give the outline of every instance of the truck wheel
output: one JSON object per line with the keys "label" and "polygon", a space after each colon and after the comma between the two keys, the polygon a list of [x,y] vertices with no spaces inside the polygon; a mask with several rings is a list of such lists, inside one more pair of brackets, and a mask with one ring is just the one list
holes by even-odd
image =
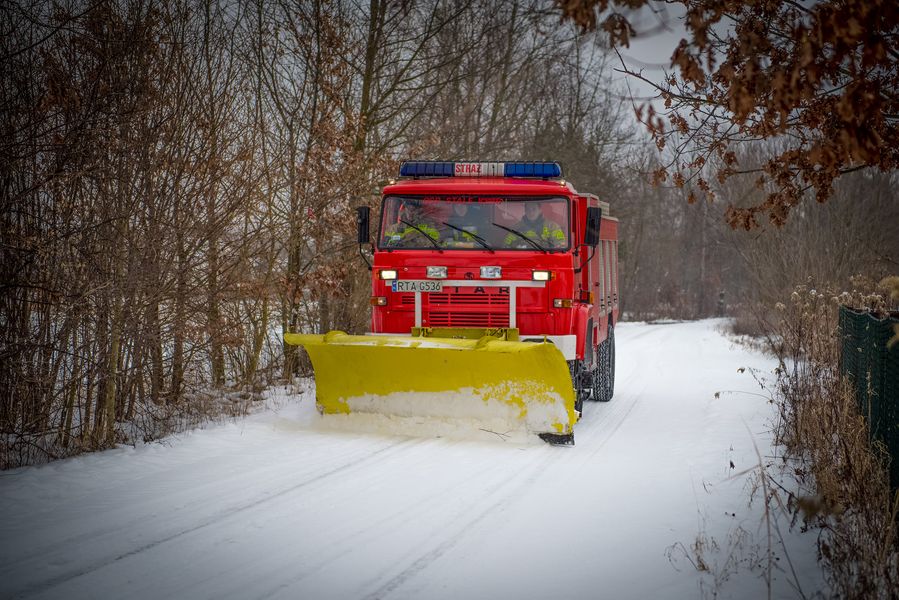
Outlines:
{"label": "truck wheel", "polygon": [[604,355],[604,360],[602,365],[604,374],[604,380],[603,393],[600,401],[607,402],[612,399],[614,392],[614,368],[615,358],[614,335],[614,328],[610,325],[607,338],[605,341],[606,347]]}
{"label": "truck wheel", "polygon": [[591,372],[591,401],[603,401],[605,384],[606,342],[605,340],[595,349],[597,360],[596,362],[597,366]]}

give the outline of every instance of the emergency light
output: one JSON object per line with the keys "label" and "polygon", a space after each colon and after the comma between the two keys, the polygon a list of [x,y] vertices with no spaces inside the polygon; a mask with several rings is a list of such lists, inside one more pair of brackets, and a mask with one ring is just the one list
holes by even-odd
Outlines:
{"label": "emergency light", "polygon": [[561,166],[556,162],[463,162],[441,161],[404,161],[400,168],[400,176],[417,178],[422,177],[487,177],[546,178],[561,178]]}

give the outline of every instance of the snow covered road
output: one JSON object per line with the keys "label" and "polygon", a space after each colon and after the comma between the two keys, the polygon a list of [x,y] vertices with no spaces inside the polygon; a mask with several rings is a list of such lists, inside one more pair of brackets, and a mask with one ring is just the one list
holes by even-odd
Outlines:
{"label": "snow covered road", "polygon": [[[755,444],[763,455],[771,455],[769,426],[773,408],[745,366],[770,377],[774,362],[734,345],[717,331],[717,321],[660,325],[621,324],[617,331],[616,397],[608,404],[587,403],[571,449],[531,444],[353,434],[319,430],[311,391],[280,403],[279,407],[231,424],[214,426],[150,446],[120,449],[0,474],[0,598],[216,598],[363,599],[372,598],[475,599],[698,598],[721,582],[718,597],[757,598],[767,595],[765,579],[749,568],[769,547],[760,501],[748,507],[747,475],[733,475],[758,463]],[[784,531],[788,553],[778,544],[773,597],[796,598],[788,558],[807,596],[822,585],[814,563],[814,536]],[[700,535],[706,540],[709,571],[699,574],[684,556]]]}

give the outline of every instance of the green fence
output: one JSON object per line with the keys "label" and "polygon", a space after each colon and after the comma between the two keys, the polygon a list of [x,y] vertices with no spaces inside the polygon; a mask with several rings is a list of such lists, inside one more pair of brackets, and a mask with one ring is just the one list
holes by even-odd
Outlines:
{"label": "green fence", "polygon": [[887,343],[894,334],[893,326],[899,322],[899,313],[892,313],[886,318],[879,318],[866,311],[858,311],[841,305],[839,317],[842,339],[841,372],[850,379],[855,390],[860,412],[866,417],[872,437],[882,441],[886,446],[892,458],[890,466],[890,481],[893,488],[899,488],[899,344],[894,344],[891,349],[887,349]]}

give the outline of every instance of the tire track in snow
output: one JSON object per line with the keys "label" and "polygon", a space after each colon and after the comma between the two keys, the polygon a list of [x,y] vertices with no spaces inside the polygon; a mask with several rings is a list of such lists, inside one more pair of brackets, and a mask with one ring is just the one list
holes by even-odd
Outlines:
{"label": "tire track in snow", "polygon": [[[3,571],[13,571],[36,560],[53,559],[54,552],[63,549],[77,547],[101,537],[116,535],[125,535],[131,528],[133,520],[123,521],[112,518],[109,526],[70,535],[64,538],[56,538],[50,543],[32,548],[30,554],[20,554],[14,560],[10,560],[3,564]],[[219,488],[224,480],[219,480],[212,482],[200,482],[200,486],[190,488],[193,496],[187,499],[173,512],[168,513],[169,517],[177,516],[188,513],[204,505],[208,498],[205,494],[196,494],[204,487]],[[362,450],[344,454],[350,462],[372,454],[367,447]],[[245,476],[241,473],[229,475],[228,481],[237,482]],[[322,471],[313,470],[308,473],[296,473],[300,476],[306,475],[311,478],[317,477]],[[146,515],[141,515],[149,518],[156,517],[155,510]],[[143,500],[143,504],[152,505],[153,501]],[[40,521],[43,515],[36,515],[35,519]],[[335,456],[336,460],[343,457]]]}
{"label": "tire track in snow", "polygon": [[617,430],[639,401],[642,394],[647,386],[645,382],[639,387],[639,391],[635,391],[632,387],[626,385],[630,380],[616,384],[618,389],[615,397],[608,403],[592,403],[583,418],[575,429],[576,446],[586,446],[591,448],[598,443],[603,444]]}
{"label": "tire track in snow", "polygon": [[[335,549],[311,565],[302,573],[286,581],[281,582],[264,593],[258,596],[259,600],[269,599],[289,592],[293,586],[311,577],[323,569],[342,560],[362,547],[382,539],[385,531],[395,531],[396,525],[411,522],[437,514],[443,514],[442,507],[449,504],[457,504],[458,496],[450,492],[460,487],[475,488],[468,483],[481,484],[486,481],[491,482],[479,498],[488,497],[514,480],[524,476],[520,471],[509,474],[508,466],[502,462],[486,463],[483,467],[469,473],[462,479],[451,481],[423,496],[410,498],[408,504],[396,507],[389,515],[375,521],[366,522],[363,529],[352,529],[349,534],[330,540],[329,546]],[[470,514],[472,510],[479,505],[477,500],[453,511],[462,514],[449,521],[453,523]],[[446,439],[439,442],[449,444],[447,448],[467,444],[468,440],[452,440]],[[426,462],[431,460],[431,455],[425,453],[416,461]],[[539,469],[552,458],[551,452],[544,461],[531,469]],[[494,473],[499,473],[505,477],[494,478]],[[415,470],[405,466],[406,471]]]}
{"label": "tire track in snow", "polygon": [[[629,369],[616,384],[616,396],[608,403],[595,403],[576,430],[576,440],[583,441],[590,451],[581,459],[581,465],[594,458],[617,432],[640,402],[651,380],[640,366],[651,364],[658,377],[662,375],[661,363],[657,355],[645,356],[641,352],[639,360],[629,361]],[[665,349],[667,340],[671,335],[670,330],[661,326],[647,326],[645,330],[619,340],[622,345],[627,345],[637,338],[661,338],[653,342],[653,348]],[[640,347],[646,346],[646,340],[642,340]]]}
{"label": "tire track in snow", "polygon": [[397,449],[407,444],[422,441],[411,438],[391,443],[358,459],[354,459],[327,471],[319,473],[299,483],[279,491],[224,510],[205,518],[193,526],[144,544],[132,550],[110,557],[95,561],[90,564],[60,574],[36,584],[31,584],[13,593],[12,598],[28,598],[131,557],[194,532],[204,529],[245,511],[282,497],[296,491],[321,482],[335,475],[353,470],[370,462],[375,459],[382,460]]}
{"label": "tire track in snow", "polygon": [[[544,471],[546,466],[557,459],[557,454],[551,451],[546,453],[544,459],[531,465],[528,474],[522,477],[519,473],[507,478],[489,490],[483,497],[488,498],[506,489],[500,497],[470,518],[468,513],[463,512],[464,517],[460,517],[454,520],[457,525],[453,534],[414,560],[411,564],[374,591],[364,596],[363,600],[382,600],[426,569],[459,543],[464,537],[473,534],[472,530],[502,507],[510,504],[524,495],[518,493],[524,489],[531,489]],[[519,483],[509,489],[509,484],[516,479],[520,479]]]}

